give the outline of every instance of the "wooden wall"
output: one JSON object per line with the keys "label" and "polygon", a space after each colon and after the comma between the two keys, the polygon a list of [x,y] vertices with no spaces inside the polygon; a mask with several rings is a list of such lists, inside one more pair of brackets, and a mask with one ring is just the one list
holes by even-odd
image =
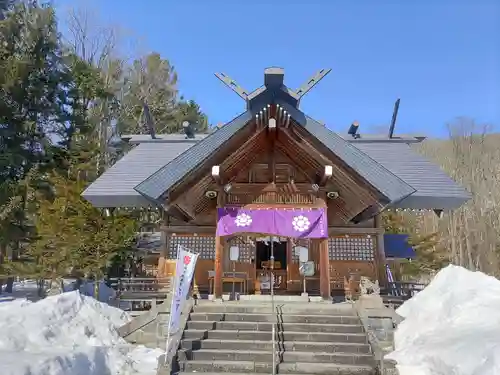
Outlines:
{"label": "wooden wall", "polygon": [[[373,280],[377,279],[378,274],[376,252],[376,237],[368,235],[340,235],[329,238],[330,271],[331,289],[342,289],[343,278],[355,273],[360,276],[366,276]],[[214,262],[213,257],[215,250],[211,248],[211,244],[215,242],[213,236],[196,236],[183,234],[182,236],[174,236],[170,238],[167,253],[167,258],[159,262],[160,275],[168,277],[175,274],[176,245],[180,243],[191,249],[200,253],[195,272],[195,282],[202,291],[208,291],[209,281],[209,271],[214,271]],[[318,241],[298,240],[293,243],[289,241],[287,253],[288,257],[286,277],[286,287],[288,291],[301,292],[303,287],[302,280],[299,271],[299,265],[298,256],[292,252],[292,245],[300,245],[310,248],[309,259],[315,262],[316,270],[315,275],[307,279],[307,288],[309,292],[319,290],[319,260]],[[229,260],[229,245],[239,245],[241,261],[235,263],[235,272],[245,272],[248,277],[249,292],[253,291],[256,274],[255,263],[251,261],[255,255],[252,244],[238,238],[233,238],[225,245],[224,268],[225,273],[232,271],[232,264]]]}

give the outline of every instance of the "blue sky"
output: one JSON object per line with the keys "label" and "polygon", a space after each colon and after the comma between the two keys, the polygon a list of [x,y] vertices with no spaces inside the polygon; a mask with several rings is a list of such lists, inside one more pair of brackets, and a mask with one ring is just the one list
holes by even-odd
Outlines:
{"label": "blue sky", "polygon": [[[263,69],[272,65],[285,68],[285,85],[295,89],[320,68],[332,68],[332,72],[304,98],[300,107],[311,116],[326,123],[331,129],[345,131],[353,120],[360,122],[360,132],[386,128],[390,121],[395,100],[400,96],[401,102],[396,133],[415,133],[437,136],[446,136],[446,124],[458,116],[470,117],[481,123],[489,123],[500,130],[500,0],[454,0],[386,1],[362,0],[354,1],[316,0],[311,1],[247,0],[149,0],[141,2],[129,0],[103,0],[91,2],[96,16],[127,30],[141,41],[139,51],[144,52],[157,51],[173,63],[179,73],[179,87],[182,94],[197,101],[213,123],[227,122],[244,109],[244,102],[216,79],[213,73],[223,71],[249,91],[263,84]],[[63,9],[75,4],[75,0],[56,0],[59,8]]]}

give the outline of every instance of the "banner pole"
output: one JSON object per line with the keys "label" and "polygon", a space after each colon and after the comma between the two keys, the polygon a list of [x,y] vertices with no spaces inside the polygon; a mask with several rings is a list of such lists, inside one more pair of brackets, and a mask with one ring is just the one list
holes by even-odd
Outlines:
{"label": "banner pole", "polygon": [[[274,298],[274,240],[274,236],[271,236],[270,258],[271,262],[270,289],[271,296],[271,300],[272,316],[275,317]],[[272,321],[272,352],[273,350],[272,357],[272,375],[276,375],[276,341],[275,343],[276,337],[276,333],[275,329],[276,329],[275,319],[273,317]]]}
{"label": "banner pole", "polygon": [[[166,345],[166,351],[164,359],[164,364],[166,365],[168,360],[169,348],[169,344],[171,333],[172,311],[174,307],[174,294],[177,287],[179,275],[177,275],[177,272],[174,276],[174,280],[173,287],[171,295],[171,303],[169,317],[167,330]],[[177,250],[176,270],[177,271],[177,262],[179,262],[180,258],[181,249],[181,245],[178,245]]]}

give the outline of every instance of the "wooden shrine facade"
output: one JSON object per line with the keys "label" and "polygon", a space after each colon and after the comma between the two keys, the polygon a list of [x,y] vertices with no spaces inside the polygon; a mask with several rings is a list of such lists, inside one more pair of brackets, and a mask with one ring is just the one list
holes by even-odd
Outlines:
{"label": "wooden shrine facade", "polygon": [[[359,135],[355,126],[346,136],[340,136],[304,114],[298,107],[301,99],[329,70],[322,70],[298,90],[292,90],[284,85],[282,68],[270,68],[265,70],[263,86],[249,93],[223,74],[218,77],[245,101],[247,111],[208,135],[195,135],[188,123],[184,135],[128,136],[127,140],[138,145],[87,189],[82,195],[97,207],[157,207],[163,212],[161,255],[159,259],[158,273],[161,277],[173,275],[178,244],[200,253],[195,275],[196,286],[220,297],[224,291],[224,282],[235,268],[241,290],[248,293],[264,293],[269,287],[269,243],[277,233],[234,232],[222,235],[217,209],[278,210],[321,210],[325,215],[323,235],[312,238],[290,235],[274,239],[275,267],[275,286],[279,291],[301,293],[303,286],[295,247],[302,246],[309,249],[309,259],[314,262],[315,273],[305,281],[308,292],[318,291],[323,298],[330,298],[332,290],[342,289],[345,282],[355,275],[383,281],[385,264],[380,214],[386,208],[397,208],[449,210],[458,207],[471,197],[437,167],[411,150],[410,145],[422,141],[422,137],[365,138]],[[240,259],[232,265],[229,259],[229,249],[232,245],[240,248]],[[426,179],[431,182],[440,181],[440,186],[426,185]]]}
{"label": "wooden shrine facade", "polygon": [[[377,221],[371,220],[363,226],[335,227],[330,228],[328,238],[324,240],[308,239],[304,240],[281,237],[275,238],[285,246],[274,246],[275,262],[281,262],[273,271],[275,275],[274,287],[277,293],[287,292],[300,294],[303,290],[303,278],[299,272],[299,255],[293,250],[297,245],[309,248],[309,260],[313,261],[315,266],[314,276],[306,277],[306,291],[310,294],[318,294],[321,290],[321,276],[323,276],[327,291],[323,291],[323,296],[333,293],[344,293],[346,280],[358,276],[366,276],[373,280],[383,279],[383,265],[385,264],[383,256],[383,229],[374,227]],[[163,228],[165,239],[165,250],[159,266],[163,277],[173,276],[175,272],[175,260],[177,256],[177,246],[181,245],[200,254],[195,274],[196,288],[201,292],[212,293],[214,288],[216,256],[220,254],[221,274],[228,276],[219,284],[222,291],[227,292],[231,290],[233,266],[237,276],[244,279],[245,286],[237,285],[236,289],[247,293],[264,294],[269,293],[269,284],[263,285],[262,280],[267,278],[270,271],[260,267],[257,251],[260,240],[270,239],[263,236],[235,236],[226,240],[217,240],[214,227],[167,226]],[[239,260],[233,265],[229,257],[229,246],[239,246]],[[221,249],[217,255],[216,246],[219,242]]]}

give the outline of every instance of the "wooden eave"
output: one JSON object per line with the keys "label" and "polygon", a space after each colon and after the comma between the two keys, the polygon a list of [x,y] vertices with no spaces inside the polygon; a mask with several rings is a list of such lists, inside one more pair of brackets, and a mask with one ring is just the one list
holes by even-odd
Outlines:
{"label": "wooden eave", "polygon": [[[325,155],[317,150],[310,140],[310,136],[297,130],[301,125],[293,124],[287,128],[280,128],[272,132],[267,129],[252,124],[247,127],[247,132],[242,133],[241,137],[235,138],[216,154],[202,163],[197,170],[184,178],[174,189],[170,191],[168,203],[182,208],[184,212],[192,212],[195,216],[209,208],[215,208],[216,200],[205,197],[205,191],[212,190],[223,194],[222,185],[232,182],[239,171],[249,168],[258,156],[263,153],[269,153],[269,166],[273,165],[273,152],[279,152],[286,156],[297,169],[308,178],[311,184],[307,186],[297,186],[300,192],[307,194],[325,195],[327,191],[338,191],[340,195],[339,199],[327,203],[336,217],[335,222],[346,223],[360,212],[371,206],[383,207],[386,203],[383,196],[365,181],[355,175],[341,164],[337,165],[339,158]],[[271,180],[269,184],[248,184],[242,186],[234,185],[232,193],[253,194],[275,191],[277,193],[284,191],[284,186],[273,184]],[[317,192],[312,191],[311,185],[316,182],[321,173],[326,165],[333,165],[335,178]],[[211,168],[214,164],[218,164],[221,170],[222,180],[217,184],[211,176]]]}

